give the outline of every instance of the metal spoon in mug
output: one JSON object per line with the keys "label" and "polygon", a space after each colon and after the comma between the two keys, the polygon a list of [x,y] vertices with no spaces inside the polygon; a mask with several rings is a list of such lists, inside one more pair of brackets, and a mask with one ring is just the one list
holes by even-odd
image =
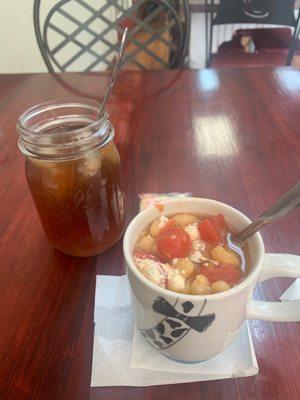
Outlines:
{"label": "metal spoon in mug", "polygon": [[269,224],[275,221],[289,212],[299,207],[300,207],[300,181],[292,188],[282,196],[271,206],[255,221],[250,224],[237,234],[229,234],[227,238],[228,244],[229,247],[240,254],[242,249],[240,247],[244,241],[245,241],[251,236],[258,231]]}
{"label": "metal spoon in mug", "polygon": [[128,32],[128,28],[126,27],[125,29],[122,37],[120,46],[117,60],[115,64],[113,72],[108,86],[99,112],[99,114],[100,118],[103,114],[105,107],[107,101],[115,81],[119,68],[120,64],[123,54],[125,46],[127,36]]}

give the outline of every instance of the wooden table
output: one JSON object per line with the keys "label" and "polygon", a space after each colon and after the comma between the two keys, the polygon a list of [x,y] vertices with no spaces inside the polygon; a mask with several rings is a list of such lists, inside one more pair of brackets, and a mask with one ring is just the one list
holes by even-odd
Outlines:
{"label": "wooden table", "polygon": [[[96,274],[125,274],[121,242],[101,256],[87,259],[77,259],[55,252],[46,241],[25,181],[22,156],[17,147],[16,122],[18,115],[30,106],[49,99],[72,94],[67,85],[62,85],[49,74],[29,75],[4,75],[0,77],[0,183],[1,205],[0,232],[0,400],[70,400],[102,399],[109,400],[166,399],[205,400],[238,399],[297,400],[300,395],[300,323],[276,323],[252,321],[251,328],[260,371],[256,377],[208,382],[144,388],[90,388],[93,334],[93,314],[95,279]],[[138,193],[151,192],[190,191],[196,196],[213,198],[230,204],[254,218],[300,178],[300,71],[290,69],[230,70],[123,72],[114,91],[109,108],[117,134],[116,139],[121,155],[127,201],[127,222],[138,212]],[[297,211],[263,231],[267,251],[299,253],[299,213]],[[70,86],[92,97],[104,92],[109,74],[61,75]],[[257,287],[255,297],[275,301],[291,282],[287,279],[272,280]]]}

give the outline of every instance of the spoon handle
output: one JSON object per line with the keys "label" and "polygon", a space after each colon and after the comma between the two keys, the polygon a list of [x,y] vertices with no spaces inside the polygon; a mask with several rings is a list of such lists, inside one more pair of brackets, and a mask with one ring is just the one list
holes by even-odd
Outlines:
{"label": "spoon handle", "polygon": [[128,28],[126,27],[125,29],[122,37],[119,51],[112,75],[103,100],[99,113],[99,117],[101,117],[104,111],[105,106],[115,81],[119,68],[120,64],[123,54],[127,36],[128,32]]}
{"label": "spoon handle", "polygon": [[278,219],[293,210],[300,206],[300,181],[292,188],[282,196],[257,219],[236,235],[235,234],[235,238],[240,242],[244,241],[253,234],[273,221]]}

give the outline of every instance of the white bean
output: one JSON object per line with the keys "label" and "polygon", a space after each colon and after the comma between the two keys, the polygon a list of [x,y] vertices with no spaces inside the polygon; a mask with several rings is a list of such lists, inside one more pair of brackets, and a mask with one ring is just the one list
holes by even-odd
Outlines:
{"label": "white bean", "polygon": [[222,264],[232,264],[236,266],[240,266],[240,260],[238,256],[238,255],[231,251],[225,249],[225,248],[221,246],[217,246],[213,248],[212,248],[210,252],[211,258]]}
{"label": "white bean", "polygon": [[176,223],[176,225],[184,228],[185,227],[190,224],[192,224],[198,221],[198,217],[192,214],[184,213],[181,213],[173,215],[172,219],[174,219]]}
{"label": "white bean", "polygon": [[157,219],[153,221],[150,227],[150,235],[155,238],[156,236],[157,238],[160,228],[159,230],[159,226],[160,222],[159,219]]}
{"label": "white bean", "polygon": [[228,285],[228,283],[222,280],[217,280],[219,281],[214,282],[211,287],[212,289],[212,293],[217,293],[225,291],[230,289],[230,285]]}
{"label": "white bean", "polygon": [[192,294],[199,295],[210,294],[211,292],[211,287],[209,282],[206,276],[200,274],[196,276],[190,287],[190,290]]}
{"label": "white bean", "polygon": [[154,243],[154,239],[149,235],[148,235],[141,238],[138,244],[138,248],[141,250],[147,251],[151,251],[153,249]]}
{"label": "white bean", "polygon": [[193,263],[187,258],[181,258],[177,259],[174,259],[173,261],[173,265],[180,273],[182,275],[185,277],[188,277],[194,273],[195,268]]}

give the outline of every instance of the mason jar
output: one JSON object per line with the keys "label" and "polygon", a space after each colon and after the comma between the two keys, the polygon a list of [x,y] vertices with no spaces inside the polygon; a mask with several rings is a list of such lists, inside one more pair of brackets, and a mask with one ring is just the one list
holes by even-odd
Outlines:
{"label": "mason jar", "polygon": [[118,151],[113,141],[114,129],[106,112],[99,118],[99,104],[90,100],[77,101],[68,99],[44,103],[27,110],[18,120],[17,127],[19,134],[19,148],[25,156],[25,167],[28,184],[44,230],[51,244],[57,249],[64,253],[75,256],[91,256],[101,253],[116,243],[122,234],[124,226],[124,198],[120,181],[120,161]]}

